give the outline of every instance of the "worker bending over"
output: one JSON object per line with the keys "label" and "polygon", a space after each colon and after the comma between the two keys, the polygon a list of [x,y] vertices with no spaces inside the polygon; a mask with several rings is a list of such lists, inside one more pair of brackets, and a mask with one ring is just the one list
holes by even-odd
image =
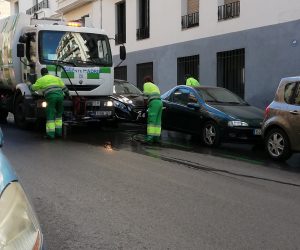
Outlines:
{"label": "worker bending over", "polygon": [[144,78],[144,84],[143,88],[144,96],[145,94],[148,98],[148,110],[147,127],[147,131],[146,142],[151,143],[155,142],[159,142],[161,133],[161,123],[162,109],[163,105],[160,96],[160,91],[158,87],[153,83],[152,78],[148,76]]}
{"label": "worker bending over", "polygon": [[41,72],[42,77],[37,80],[35,84],[31,85],[31,91],[42,91],[44,96],[47,103],[46,110],[46,138],[53,139],[56,137],[54,136],[61,137],[62,135],[62,125],[63,103],[64,97],[65,95],[69,96],[69,92],[64,83],[61,79],[55,76],[48,74],[48,70],[42,67]]}

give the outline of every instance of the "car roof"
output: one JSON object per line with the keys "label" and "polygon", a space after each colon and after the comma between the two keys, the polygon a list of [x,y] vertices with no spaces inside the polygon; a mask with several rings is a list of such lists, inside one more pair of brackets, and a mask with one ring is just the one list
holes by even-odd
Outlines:
{"label": "car roof", "polygon": [[118,83],[116,84],[121,83],[130,83],[128,81],[119,79],[114,79],[114,83]]}
{"label": "car roof", "polygon": [[291,77],[286,77],[281,79],[281,84],[283,84],[291,82],[300,82],[300,76],[295,76]]}
{"label": "car roof", "polygon": [[206,85],[204,86],[202,85],[197,87],[193,87],[185,85],[179,85],[175,87],[174,88],[174,89],[179,87],[183,87],[188,88],[199,90],[204,89],[223,89],[225,88],[214,86],[210,86]]}

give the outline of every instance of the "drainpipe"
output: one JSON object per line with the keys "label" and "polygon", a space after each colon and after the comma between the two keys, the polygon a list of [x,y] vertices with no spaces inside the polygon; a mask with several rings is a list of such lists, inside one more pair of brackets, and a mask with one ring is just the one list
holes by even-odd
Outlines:
{"label": "drainpipe", "polygon": [[100,27],[102,30],[102,1],[104,0],[99,0],[100,8]]}

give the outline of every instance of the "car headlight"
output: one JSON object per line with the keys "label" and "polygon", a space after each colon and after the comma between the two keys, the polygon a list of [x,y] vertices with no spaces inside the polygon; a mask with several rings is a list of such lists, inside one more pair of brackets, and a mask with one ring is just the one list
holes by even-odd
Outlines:
{"label": "car headlight", "polygon": [[113,105],[115,104],[111,101],[108,101],[104,103],[104,106],[109,107],[115,106]]}
{"label": "car headlight", "polygon": [[229,127],[245,127],[249,126],[248,123],[240,121],[229,121],[228,124]]}
{"label": "car headlight", "polygon": [[42,107],[45,108],[47,107],[47,102],[45,101],[44,100],[41,104]]}
{"label": "car headlight", "polygon": [[39,224],[31,207],[21,186],[18,182],[12,182],[4,191],[1,196],[0,201],[0,249],[6,250],[11,249],[31,249],[36,250],[41,249],[42,241],[42,236],[40,230]]}

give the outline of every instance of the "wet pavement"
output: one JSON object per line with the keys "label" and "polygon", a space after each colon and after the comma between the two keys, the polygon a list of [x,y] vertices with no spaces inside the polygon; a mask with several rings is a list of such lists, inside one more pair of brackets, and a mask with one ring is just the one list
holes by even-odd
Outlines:
{"label": "wet pavement", "polygon": [[223,143],[219,148],[209,148],[202,145],[201,146],[200,139],[183,133],[163,130],[161,144],[152,146],[145,146],[140,143],[143,139],[146,132],[146,126],[141,124],[123,123],[117,128],[111,128],[104,126],[90,126],[87,128],[83,126],[79,127],[73,127],[68,133],[67,140],[91,144],[91,145],[107,147],[113,150],[118,150],[123,149],[142,154],[149,155],[145,149],[146,148],[152,148],[158,151],[168,148],[189,152],[203,154],[255,164],[263,167],[276,168],[285,171],[300,172],[300,154],[294,154],[287,162],[277,162],[269,158],[262,145],[256,145],[232,143]]}
{"label": "wet pavement", "polygon": [[216,149],[202,147],[195,138],[179,133],[163,131],[162,145],[150,146],[144,145],[139,142],[143,137],[145,126],[126,123],[115,129],[97,125],[86,127],[72,127],[65,139],[51,141],[43,139],[42,134],[35,130],[24,131],[17,128],[10,122],[1,126],[5,137],[3,151],[14,167],[26,191],[31,198],[41,224],[47,249],[221,249],[297,249],[300,244],[299,231],[300,189],[299,153],[285,163],[276,163],[267,158],[262,148],[248,145],[224,144]]}

